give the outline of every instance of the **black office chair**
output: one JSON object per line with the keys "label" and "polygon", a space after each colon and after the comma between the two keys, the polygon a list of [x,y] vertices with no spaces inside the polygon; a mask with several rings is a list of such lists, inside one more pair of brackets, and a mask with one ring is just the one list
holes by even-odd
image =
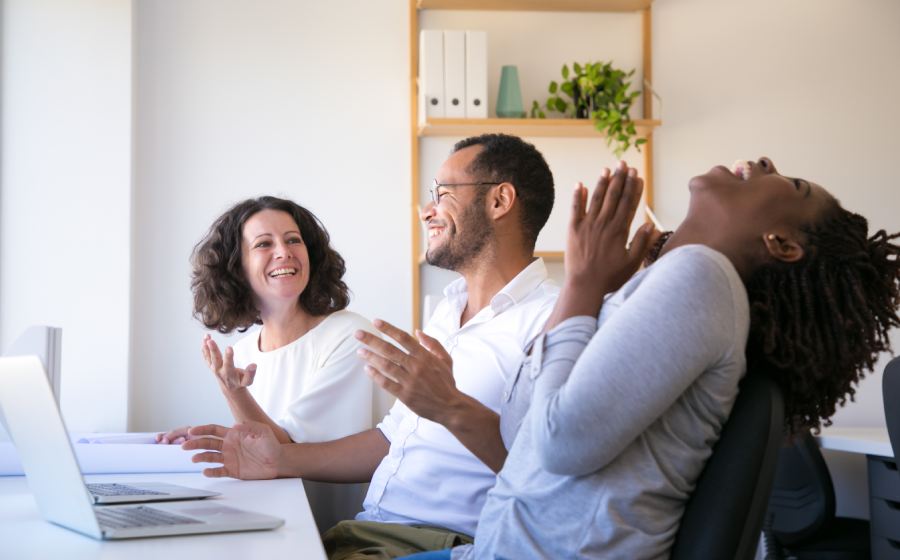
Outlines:
{"label": "black office chair", "polygon": [[759,541],[780,444],[783,438],[784,406],[781,391],[775,382],[768,377],[757,372],[750,372],[741,383],[740,391],[732,412],[687,504],[671,554],[671,560],[718,559],[751,560],[754,556]]}
{"label": "black office chair", "polygon": [[808,432],[796,439],[792,445],[782,447],[779,453],[775,479],[767,513],[765,532],[767,559],[778,560],[785,558],[828,560],[867,560],[870,556],[869,521],[847,518],[835,517],[835,498],[832,480],[818,445],[813,436]]}
{"label": "black office chair", "polygon": [[893,453],[893,458],[881,457],[868,457],[872,551],[874,557],[879,559],[900,558],[900,493],[897,480],[898,466],[900,459],[900,358],[893,358],[885,368],[882,384],[884,409],[889,438]]}
{"label": "black office chair", "polygon": [[898,458],[898,453],[900,453],[900,357],[891,360],[885,368],[882,384],[884,409],[890,442],[895,458]]}

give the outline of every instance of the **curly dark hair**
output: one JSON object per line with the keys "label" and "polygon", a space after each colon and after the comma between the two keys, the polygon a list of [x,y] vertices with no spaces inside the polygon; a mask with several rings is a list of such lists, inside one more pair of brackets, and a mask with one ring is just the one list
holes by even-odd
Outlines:
{"label": "curly dark hair", "polygon": [[345,308],[349,302],[349,290],[342,278],[346,270],[344,259],[331,247],[329,234],[315,215],[292,201],[268,196],[243,201],[233,206],[215,221],[204,238],[195,246],[191,256],[192,271],[191,286],[194,298],[194,316],[208,328],[224,333],[229,333],[236,329],[242,333],[254,324],[261,324],[259,313],[254,304],[252,290],[244,274],[241,260],[243,228],[248,218],[263,210],[277,210],[289,214],[300,228],[300,233],[308,251],[310,266],[309,282],[299,298],[300,308],[314,316],[326,315]]}
{"label": "curly dark hair", "polygon": [[782,387],[785,399],[787,429],[794,433],[829,425],[837,407],[854,398],[855,386],[876,363],[879,353],[890,350],[889,330],[900,325],[897,309],[900,304],[900,246],[892,242],[900,233],[889,235],[882,229],[869,238],[866,218],[842,208],[833,198],[817,222],[801,229],[805,237],[803,258],[796,263],[769,262],[754,272],[747,283],[751,314],[751,325],[748,343],[748,368],[762,366]]}
{"label": "curly dark hair", "polygon": [[515,188],[522,209],[520,213],[527,249],[533,250],[538,234],[549,218],[554,202],[554,185],[553,176],[547,163],[542,155],[534,146],[518,137],[504,134],[485,134],[461,140],[453,146],[453,153],[476,144],[483,148],[469,166],[470,173],[479,175],[480,180],[512,183]]}

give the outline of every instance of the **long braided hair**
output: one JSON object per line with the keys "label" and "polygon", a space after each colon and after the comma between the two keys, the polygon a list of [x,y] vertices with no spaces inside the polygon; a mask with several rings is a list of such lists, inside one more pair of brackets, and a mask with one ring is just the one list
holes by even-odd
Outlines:
{"label": "long braided hair", "polygon": [[821,219],[802,230],[806,237],[804,257],[799,262],[787,263],[773,260],[756,270],[747,283],[751,314],[751,324],[747,350],[749,367],[764,365],[776,378],[784,393],[787,427],[792,433],[831,424],[830,417],[856,393],[854,387],[876,363],[879,353],[890,350],[889,330],[900,325],[897,309],[900,304],[900,246],[892,242],[900,233],[888,234],[882,229],[869,238],[866,218],[842,208],[835,199]]}

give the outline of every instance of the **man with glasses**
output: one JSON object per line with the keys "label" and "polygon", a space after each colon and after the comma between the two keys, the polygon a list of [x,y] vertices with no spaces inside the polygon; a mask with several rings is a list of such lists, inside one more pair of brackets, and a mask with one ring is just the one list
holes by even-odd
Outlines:
{"label": "man with glasses", "polygon": [[362,511],[354,521],[343,521],[325,535],[325,547],[331,558],[387,558],[470,542],[486,495],[506,457],[497,414],[523,358],[527,345],[539,334],[552,309],[558,290],[549,280],[543,261],[533,258],[535,239],[551,213],[554,195],[552,175],[542,155],[533,146],[514,136],[491,134],[461,140],[438,171],[431,189],[432,201],[420,215],[427,228],[427,263],[461,273],[462,278],[450,284],[423,332],[414,337],[376,319],[375,326],[402,344],[405,352],[366,332],[357,335],[369,348],[360,351],[373,378],[400,399],[377,428],[332,442],[278,445],[266,426],[250,424],[229,430],[215,425],[194,428],[191,435],[225,437],[224,441],[207,438],[191,439],[184,448],[222,450],[222,455],[204,455],[224,467],[210,470],[209,475],[248,478],[298,477],[335,482],[372,481]]}

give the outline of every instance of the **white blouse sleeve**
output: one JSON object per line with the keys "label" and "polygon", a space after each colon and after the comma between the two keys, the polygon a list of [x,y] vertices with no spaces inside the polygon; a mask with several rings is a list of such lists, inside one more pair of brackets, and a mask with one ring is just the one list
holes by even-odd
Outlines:
{"label": "white blouse sleeve", "polygon": [[362,345],[353,335],[354,329],[344,329],[345,333],[317,371],[308,372],[309,377],[304,389],[288,406],[283,416],[275,421],[287,431],[292,440],[300,442],[310,442],[327,441],[355,434],[373,428],[373,418],[378,418],[374,409],[380,400],[375,392],[382,390],[374,385],[364,370],[364,361],[355,353]]}

